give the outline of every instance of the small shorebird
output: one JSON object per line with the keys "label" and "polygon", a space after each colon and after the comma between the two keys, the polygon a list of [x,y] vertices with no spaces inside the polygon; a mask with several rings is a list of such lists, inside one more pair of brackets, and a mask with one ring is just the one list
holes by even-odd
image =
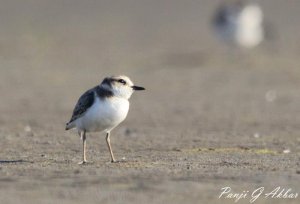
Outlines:
{"label": "small shorebird", "polygon": [[223,40],[229,44],[237,45],[241,47],[250,48],[254,47],[260,44],[264,40],[265,34],[263,18],[263,13],[259,5],[253,2],[242,0],[233,0],[229,1],[225,1],[217,10],[213,20],[213,26],[218,36]]}
{"label": "small shorebird", "polygon": [[129,99],[134,91],[145,90],[143,87],[135,86],[130,79],[126,76],[114,76],[112,77],[108,77],[103,80],[101,84],[85,92],[79,99],[74,109],[73,114],[70,120],[66,125],[66,130],[76,128],[83,142],[83,160],[78,164],[84,164],[87,162],[86,157],[86,132],[106,132],[106,140],[111,157],[111,162],[116,162],[113,153],[110,142],[110,132],[126,118],[129,108]]}

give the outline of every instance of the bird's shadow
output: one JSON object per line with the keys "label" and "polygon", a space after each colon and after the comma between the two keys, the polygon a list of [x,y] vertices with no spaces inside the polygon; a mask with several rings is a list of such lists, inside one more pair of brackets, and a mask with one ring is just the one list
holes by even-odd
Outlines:
{"label": "bird's shadow", "polygon": [[25,163],[33,163],[30,161],[28,161],[20,159],[18,160],[0,160],[0,164],[10,164]]}

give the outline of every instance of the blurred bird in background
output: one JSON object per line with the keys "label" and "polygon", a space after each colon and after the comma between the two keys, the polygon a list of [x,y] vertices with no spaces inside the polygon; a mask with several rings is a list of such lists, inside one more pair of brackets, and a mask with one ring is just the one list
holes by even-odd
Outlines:
{"label": "blurred bird in background", "polygon": [[219,38],[224,41],[228,44],[244,48],[252,48],[257,46],[263,41],[265,36],[264,21],[264,17],[263,12],[260,6],[255,2],[247,0],[232,0],[228,1],[222,2],[218,9],[217,9],[213,19],[213,26],[214,30]]}

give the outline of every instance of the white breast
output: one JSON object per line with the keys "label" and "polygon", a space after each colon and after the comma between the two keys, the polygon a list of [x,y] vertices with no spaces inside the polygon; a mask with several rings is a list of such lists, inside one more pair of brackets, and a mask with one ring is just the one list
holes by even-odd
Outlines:
{"label": "white breast", "polygon": [[102,131],[106,131],[106,132],[110,131],[119,124],[126,118],[129,108],[129,101],[123,98],[115,97],[104,99],[99,99],[97,96],[94,103],[91,108],[87,111],[85,115],[77,120],[76,123],[77,128],[84,130],[88,132]]}
{"label": "white breast", "polygon": [[262,24],[263,18],[263,14],[259,6],[255,5],[249,5],[244,9],[240,15],[238,23],[238,27],[236,35],[237,39],[237,43],[245,47],[253,47],[259,44],[263,39],[263,28]]}

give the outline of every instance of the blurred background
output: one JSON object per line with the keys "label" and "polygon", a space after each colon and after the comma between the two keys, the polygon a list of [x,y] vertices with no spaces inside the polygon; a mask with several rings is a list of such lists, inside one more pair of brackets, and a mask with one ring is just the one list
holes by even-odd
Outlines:
{"label": "blurred background", "polygon": [[[298,89],[299,82],[298,71],[300,47],[298,19],[299,19],[299,1],[293,0],[288,3],[274,0],[258,1],[264,13],[264,19],[272,25],[272,38],[264,41],[258,46],[251,49],[229,46],[221,40],[215,34],[212,24],[217,9],[222,1],[137,1],[67,1],[32,1],[1,1],[0,16],[2,28],[0,32],[1,88],[0,122],[5,123],[38,123],[43,127],[47,125],[62,128],[69,117],[77,99],[84,91],[98,83],[107,75],[125,74],[131,77],[133,81],[148,88],[147,94],[137,97],[136,110],[142,109],[148,123],[159,125],[168,130],[164,125],[179,125],[184,128],[188,125],[210,126],[214,129],[222,128],[210,123],[210,119],[214,121],[221,119],[221,126],[225,123],[238,123],[248,114],[254,117],[252,123],[257,123],[263,129],[265,125],[255,121],[268,117],[275,121],[266,120],[265,123],[275,123],[276,118],[286,117],[293,125],[299,118],[295,111],[299,112],[297,107],[299,98]],[[267,103],[264,96],[269,91],[279,99],[273,103]],[[172,119],[161,117],[162,113],[172,115]],[[54,119],[54,124],[46,124],[44,120]],[[234,128],[240,128],[241,124]]]}
{"label": "blurred background", "polygon": [[[125,156],[133,159],[138,155],[145,159],[146,154],[150,161],[170,161],[171,165],[165,163],[157,166],[152,164],[147,178],[157,174],[157,178],[168,181],[174,178],[202,181],[199,172],[203,172],[209,178],[206,182],[210,187],[208,199],[214,196],[214,191],[218,191],[218,175],[229,175],[222,180],[233,182],[245,181],[250,183],[259,175],[267,181],[279,178],[280,182],[298,187],[294,177],[299,166],[300,122],[300,60],[299,56],[300,52],[300,0],[257,0],[264,14],[264,20],[271,24],[271,36],[257,46],[250,49],[230,45],[218,38],[212,24],[222,0],[149,0],[84,0],[29,0],[25,1],[9,0],[0,0],[0,132],[2,140],[0,157],[4,161],[31,161],[13,167],[0,163],[3,177],[19,178],[14,186],[22,185],[22,179],[45,177],[58,174],[72,176],[73,166],[80,157],[80,142],[75,132],[64,132],[64,126],[70,117],[76,101],[83,92],[101,82],[105,76],[124,74],[129,76],[136,84],[146,87],[147,92],[135,94],[131,100],[131,108],[127,120],[114,131],[112,142],[118,156]],[[186,150],[190,153],[199,148],[221,148],[256,148],[279,153],[281,160],[271,157],[264,161],[259,156],[251,160],[249,168],[253,170],[249,177],[244,178],[239,167],[233,170],[217,159],[213,171],[205,159],[221,157],[197,154],[186,156],[192,160],[179,160],[186,165],[187,161],[194,171],[190,174],[185,172],[187,166],[171,166]],[[88,154],[92,161],[105,162],[108,156],[103,137],[92,133]],[[134,174],[144,178],[144,166],[135,167]],[[223,153],[223,160],[230,159],[240,152]],[[81,173],[86,176],[99,175],[91,168]],[[15,193],[19,189],[12,186],[2,194]],[[111,167],[99,167],[98,171],[106,175]],[[168,192],[177,192],[176,188],[168,188],[169,183],[164,183]],[[19,197],[28,199],[32,191]],[[189,199],[199,198],[196,191]],[[45,173],[39,173],[42,162]],[[275,169],[272,175],[266,176],[271,169]],[[258,170],[257,164],[267,164]],[[50,195],[57,198],[55,189]],[[130,169],[125,171],[128,176],[132,173]],[[193,183],[190,190],[197,189]],[[52,163],[58,163],[62,166],[57,167]],[[203,165],[210,170],[205,172]],[[288,157],[282,154],[286,150]],[[183,192],[183,199],[188,194]],[[175,173],[169,169],[177,169]],[[138,181],[132,177],[134,183]]]}

